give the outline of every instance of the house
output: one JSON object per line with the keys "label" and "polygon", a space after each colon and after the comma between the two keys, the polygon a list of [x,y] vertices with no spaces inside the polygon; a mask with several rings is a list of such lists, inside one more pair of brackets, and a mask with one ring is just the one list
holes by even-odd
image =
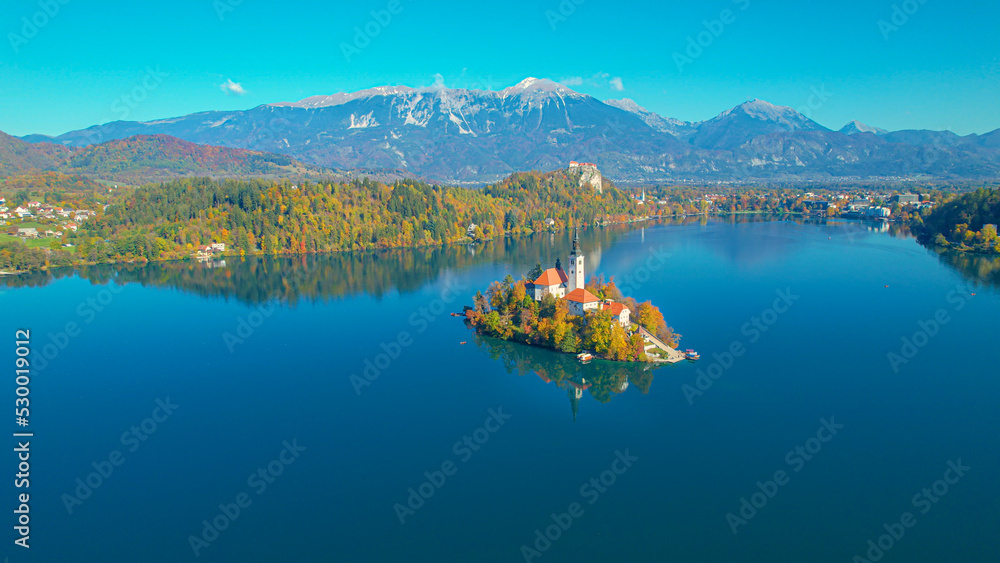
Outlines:
{"label": "house", "polygon": [[570,292],[564,299],[568,302],[570,315],[584,316],[589,311],[597,310],[601,304],[601,300],[584,288],[580,287]]}
{"label": "house", "polygon": [[611,300],[605,300],[601,305],[601,310],[608,310],[611,312],[613,320],[617,321],[623,328],[627,328],[631,325],[630,316],[631,312],[628,307],[621,303],[614,302]]}
{"label": "house", "polygon": [[32,215],[30,211],[26,208],[20,206],[16,208],[14,212],[17,216],[21,217],[25,217],[30,216]]}
{"label": "house", "polygon": [[881,207],[869,207],[865,212],[866,215],[870,217],[883,218],[887,218],[891,217],[891,210],[887,208]]}
{"label": "house", "polygon": [[28,238],[38,238],[38,233],[36,228],[18,228],[17,236]]}
{"label": "house", "polygon": [[475,223],[471,223],[467,228],[467,236],[469,237],[473,237],[475,236],[475,232],[478,227]]}
{"label": "house", "polygon": [[530,284],[526,285],[526,289],[532,293],[533,297],[536,301],[540,301],[547,295],[552,295],[558,300],[566,296],[568,286],[569,278],[563,270],[557,259],[556,267],[546,270],[535,280]]}
{"label": "house", "polygon": [[66,227],[71,230],[75,232],[76,232],[78,228],[78,224],[74,222],[66,223]]}
{"label": "house", "polygon": [[29,209],[36,208],[40,207],[42,205],[41,202],[33,201],[27,204],[27,205]]}
{"label": "house", "polygon": [[214,252],[225,252],[226,246],[224,243],[212,243],[211,247]]}
{"label": "house", "polygon": [[560,260],[556,260],[556,267],[544,271],[537,279],[526,285],[526,288],[537,302],[549,295],[565,300],[571,315],[582,316],[589,312],[604,308],[610,310],[614,320],[627,329],[631,324],[630,316],[631,312],[625,305],[608,300],[602,301],[585,288],[585,259],[579,248],[579,235],[577,230],[574,237],[572,250],[569,259],[569,272],[563,270]]}

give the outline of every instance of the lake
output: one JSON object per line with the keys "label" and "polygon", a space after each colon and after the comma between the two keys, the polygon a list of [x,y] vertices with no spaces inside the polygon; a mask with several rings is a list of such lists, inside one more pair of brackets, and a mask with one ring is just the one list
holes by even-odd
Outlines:
{"label": "lake", "polygon": [[[738,561],[743,562],[996,561],[1000,543],[995,527],[1000,500],[999,383],[991,344],[1000,312],[996,262],[976,258],[937,256],[900,231],[856,222],[769,218],[721,218],[582,231],[588,273],[613,276],[629,295],[658,305],[686,348],[699,350],[702,360],[657,368],[597,361],[582,366],[572,356],[477,337],[452,315],[495,280],[568,258],[569,232],[474,246],[282,259],[227,259],[225,264],[162,263],[145,266],[107,266],[5,279],[0,301],[12,364],[16,329],[30,329],[35,362],[30,384],[30,489],[5,488],[9,510],[20,492],[30,492],[30,552],[10,543],[4,554],[11,562],[342,561]],[[17,473],[16,453],[8,453],[5,471]],[[15,401],[13,373],[3,393]]]}

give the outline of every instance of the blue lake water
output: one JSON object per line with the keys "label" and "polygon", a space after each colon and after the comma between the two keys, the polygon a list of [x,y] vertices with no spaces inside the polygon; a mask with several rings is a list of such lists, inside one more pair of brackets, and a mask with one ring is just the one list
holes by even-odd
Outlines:
{"label": "blue lake water", "polygon": [[[9,561],[139,562],[214,561],[632,561],[851,562],[900,529],[873,552],[884,561],[998,561],[1000,387],[993,345],[1000,304],[991,265],[938,258],[910,238],[857,223],[717,220],[581,233],[588,272],[613,276],[638,300],[652,300],[701,361],[653,369],[597,362],[582,366],[569,356],[478,338],[453,316],[490,282],[569,254],[569,233],[470,247],[290,259],[233,261],[217,268],[183,264],[99,268],[12,281],[0,297],[7,356],[13,366],[15,329],[32,329],[32,347],[51,356],[31,381],[31,550],[14,546],[15,487],[5,486]],[[2,395],[12,404],[15,390],[12,371]],[[16,473],[16,454],[8,453],[1,467]]]}

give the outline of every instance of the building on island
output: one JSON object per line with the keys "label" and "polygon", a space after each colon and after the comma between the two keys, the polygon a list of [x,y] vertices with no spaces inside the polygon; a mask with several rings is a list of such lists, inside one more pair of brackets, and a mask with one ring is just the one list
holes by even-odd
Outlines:
{"label": "building on island", "polygon": [[570,315],[584,316],[589,311],[594,311],[599,309],[602,301],[584,288],[577,288],[564,298],[568,302]]}
{"label": "building on island", "polygon": [[574,235],[573,246],[569,259],[569,272],[564,271],[558,258],[555,267],[545,270],[538,278],[527,284],[526,288],[536,301],[540,301],[548,295],[567,301],[570,315],[584,316],[588,312],[603,309],[610,310],[615,321],[620,323],[623,328],[629,328],[631,324],[630,317],[631,311],[623,304],[607,300],[603,301],[586,289],[585,274],[585,258],[579,248],[578,229]]}
{"label": "building on island", "polygon": [[557,260],[556,267],[544,271],[540,277],[533,281],[527,289],[533,291],[533,296],[536,301],[540,301],[547,295],[553,295],[557,300],[565,297],[567,290],[569,279]]}
{"label": "building on island", "polygon": [[601,305],[602,310],[608,310],[611,312],[613,320],[617,321],[623,328],[627,328],[631,325],[630,316],[631,312],[629,308],[623,304],[614,302],[611,300],[605,300]]}

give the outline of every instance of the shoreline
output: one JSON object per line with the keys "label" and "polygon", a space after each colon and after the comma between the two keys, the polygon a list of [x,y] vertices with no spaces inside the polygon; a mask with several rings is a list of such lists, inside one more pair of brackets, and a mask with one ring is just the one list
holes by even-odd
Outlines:
{"label": "shoreline", "polygon": [[639,361],[635,360],[615,360],[599,356],[595,351],[582,350],[579,352],[566,352],[547,346],[511,339],[503,338],[498,336],[486,334],[477,327],[470,324],[467,318],[463,318],[463,323],[475,333],[478,337],[485,338],[492,338],[497,340],[503,342],[549,351],[561,355],[574,357],[584,353],[588,353],[593,355],[593,360],[581,361],[581,363],[587,363],[594,360],[608,362],[614,364],[647,365],[655,365],[676,364],[689,359],[681,352],[675,348],[670,348],[671,352],[668,352],[670,358],[666,359]]}
{"label": "shoreline", "polygon": [[[478,242],[472,239],[466,239],[442,244],[380,247],[335,250],[320,252],[287,252],[277,253],[257,252],[247,253],[229,252],[218,255],[218,259],[276,256],[283,257],[297,257],[313,255],[330,255],[346,253],[400,250],[414,250],[491,242],[508,238],[516,239],[537,234],[552,234],[569,230],[574,227],[565,227],[559,230],[534,231],[512,235],[507,234]],[[723,217],[741,215],[787,215],[810,216],[799,212],[747,211],[749,212],[724,212],[697,214],[647,216],[627,221],[599,223],[592,226],[598,228],[633,225],[653,221],[677,219]],[[47,266],[35,269],[11,272],[2,272],[0,275],[9,275],[14,276],[47,271],[52,268],[61,268],[85,266],[147,263],[186,262],[198,262],[193,256],[186,256],[181,258],[151,259],[142,259],[102,262],[81,261],[63,266]]]}

